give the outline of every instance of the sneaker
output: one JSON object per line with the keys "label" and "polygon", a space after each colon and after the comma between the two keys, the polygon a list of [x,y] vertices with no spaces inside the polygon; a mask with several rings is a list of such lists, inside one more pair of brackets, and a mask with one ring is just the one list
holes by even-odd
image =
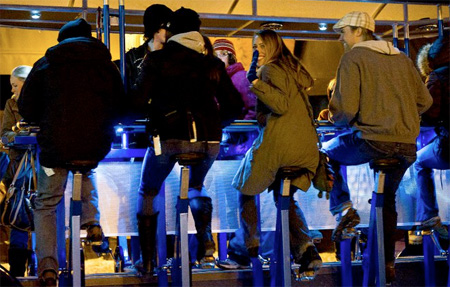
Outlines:
{"label": "sneaker", "polygon": [[47,286],[56,287],[57,285],[57,274],[52,270],[47,270],[46,272],[45,270],[40,281],[40,286]]}
{"label": "sneaker", "polygon": [[306,250],[302,255],[301,259],[299,261],[300,266],[295,272],[295,279],[298,281],[310,281],[314,279],[318,271],[322,265],[322,260],[315,246],[309,246]]}
{"label": "sneaker", "polygon": [[217,260],[216,264],[221,268],[227,270],[235,270],[241,268],[241,265],[239,264],[235,261],[228,258],[224,260]]}
{"label": "sneaker", "polygon": [[212,256],[205,256],[198,262],[197,267],[203,269],[211,269],[215,268],[215,258]]}
{"label": "sneaker", "polygon": [[437,216],[429,219],[421,223],[420,229],[423,230],[428,230],[432,229],[439,234],[439,237],[445,240],[449,240],[448,230],[447,230],[445,226],[442,225],[441,220],[439,216]]}
{"label": "sneaker", "polygon": [[338,242],[346,238],[350,238],[351,235],[355,234],[355,229],[352,227],[354,227],[360,223],[360,217],[357,212],[355,208],[350,208],[346,214],[340,218],[338,226],[333,230],[331,239],[336,242]]}
{"label": "sneaker", "polygon": [[104,234],[103,234],[101,226],[98,224],[91,224],[93,225],[88,225],[86,229],[87,229],[87,233],[86,240],[88,244],[95,245],[102,245],[104,241]]}

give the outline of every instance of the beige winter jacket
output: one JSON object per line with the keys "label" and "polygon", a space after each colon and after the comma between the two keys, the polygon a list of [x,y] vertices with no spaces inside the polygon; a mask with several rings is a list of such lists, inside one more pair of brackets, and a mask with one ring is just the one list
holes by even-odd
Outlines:
{"label": "beige winter jacket", "polygon": [[280,64],[271,63],[261,67],[259,80],[253,85],[252,90],[258,98],[268,109],[265,127],[261,128],[259,136],[254,142],[252,147],[247,153],[240,166],[233,180],[233,186],[246,195],[255,195],[261,193],[273,183],[279,168],[287,166],[297,166],[310,170],[306,174],[293,180],[292,184],[304,191],[308,190],[318,164],[318,152],[316,132],[308,113],[307,107],[300,93],[305,93],[306,99],[306,88],[312,86],[311,76],[304,70],[293,78],[293,71]]}

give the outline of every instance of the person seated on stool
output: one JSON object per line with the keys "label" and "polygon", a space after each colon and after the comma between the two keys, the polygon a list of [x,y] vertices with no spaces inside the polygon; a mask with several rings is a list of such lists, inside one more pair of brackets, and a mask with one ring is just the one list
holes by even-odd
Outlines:
{"label": "person seated on stool", "polygon": [[[0,135],[3,139],[5,137],[8,143],[13,143],[18,131],[17,124],[22,118],[18,111],[17,102],[19,98],[24,82],[32,68],[31,66],[22,65],[14,68],[11,73],[10,80],[13,96],[6,101]],[[10,267],[10,273],[15,277],[23,277],[27,268],[27,261],[30,257],[33,251],[28,248],[30,239],[28,231],[20,230],[12,227],[10,230],[10,241],[8,253],[8,260]],[[16,171],[24,154],[28,150],[28,145],[22,145],[20,146],[11,146],[8,153],[9,163],[5,174],[0,183],[1,202],[6,194],[13,180]],[[30,180],[29,176],[31,169],[30,160],[28,160],[26,170],[21,173],[15,184],[19,190],[23,184],[27,184]]]}
{"label": "person seated on stool", "polygon": [[318,139],[309,112],[311,108],[305,90],[313,85],[313,79],[296,57],[288,50],[282,39],[275,31],[270,30],[258,31],[253,39],[253,56],[251,66],[247,74],[247,79],[252,83],[251,90],[257,95],[257,119],[261,129],[251,148],[246,154],[232,182],[233,187],[240,191],[240,204],[241,220],[245,234],[245,243],[250,257],[258,257],[260,242],[257,227],[257,214],[255,200],[255,196],[270,187],[274,192],[279,192],[280,181],[276,180],[277,173],[282,167],[293,166],[306,169],[304,174],[292,180],[290,191],[289,224],[291,252],[295,263],[301,264],[301,268],[310,267],[315,270],[321,267],[322,260],[309,235],[307,224],[301,215],[301,209],[293,198],[293,194],[299,189],[307,192],[319,162]]}
{"label": "person seated on stool", "polygon": [[152,274],[154,267],[152,259],[155,250],[158,210],[158,204],[155,200],[164,181],[176,164],[175,155],[185,153],[203,153],[207,156],[200,164],[191,167],[188,197],[197,232],[198,246],[197,261],[214,261],[215,244],[212,236],[211,225],[213,204],[203,184],[206,175],[217,156],[222,135],[222,121],[236,118],[241,112],[243,104],[239,94],[228,77],[224,65],[221,61],[206,54],[204,38],[199,32],[201,22],[196,12],[182,7],[174,12],[172,20],[167,26],[169,38],[164,48],[151,53],[144,59],[138,80],[136,93],[145,99],[149,104],[148,109],[150,124],[147,128],[154,140],[147,150],[142,166],[138,200],[137,216],[143,263],[143,272]]}
{"label": "person seated on stool", "polygon": [[358,213],[353,207],[347,182],[340,169],[341,165],[360,165],[379,158],[394,157],[400,160],[401,166],[397,169],[387,172],[384,190],[384,205],[383,209],[386,268],[386,282],[395,280],[394,258],[395,248],[395,231],[397,223],[397,215],[395,203],[396,192],[406,170],[416,160],[416,139],[420,132],[419,116],[431,106],[432,99],[412,61],[389,42],[378,40],[374,37],[375,22],[367,13],[355,11],[347,14],[334,25],[333,29],[340,34],[340,40],[346,49],[346,53],[342,56],[337,72],[335,89],[329,104],[330,119],[336,126],[351,127],[352,131],[341,135],[323,143],[323,151],[328,155],[335,174],[335,181],[330,196],[330,212],[337,217],[338,224],[332,234],[333,241],[340,241],[343,229],[352,228],[361,222]]}
{"label": "person seated on stool", "polygon": [[422,115],[422,125],[435,127],[436,137],[427,145],[418,151],[416,160],[414,167],[417,173],[417,186],[419,194],[417,202],[417,221],[421,222],[420,229],[433,229],[438,233],[440,238],[448,242],[448,230],[441,223],[438,204],[436,197],[436,188],[433,175],[434,175],[433,169],[444,170],[450,169],[450,158],[449,151],[450,147],[449,138],[449,105],[450,99],[449,76],[450,49],[449,42],[449,34],[447,30],[444,36],[440,37],[432,44],[426,45],[418,54],[425,53],[420,58],[418,55],[418,63],[419,69],[426,78],[426,84],[433,98],[433,104],[429,110]]}
{"label": "person seated on stool", "polygon": [[[121,113],[119,102],[125,98],[124,88],[119,71],[111,60],[111,54],[104,44],[91,36],[91,26],[82,18],[69,22],[60,29],[58,37],[58,44],[48,49],[44,57],[37,61],[24,84],[18,104],[20,113],[26,122],[35,123],[40,127],[37,139],[40,150],[39,158],[40,166],[38,174],[38,189],[35,203],[34,218],[36,237],[36,250],[38,261],[38,275],[44,286],[56,286],[58,270],[56,218],[56,208],[64,194],[69,172],[66,165],[73,161],[92,161],[98,163],[109,153],[115,134],[113,127]],[[82,204],[81,225],[87,229],[87,240],[98,244],[103,241],[103,234],[100,224],[100,214],[98,206],[98,196],[94,169],[83,174],[81,196]]]}

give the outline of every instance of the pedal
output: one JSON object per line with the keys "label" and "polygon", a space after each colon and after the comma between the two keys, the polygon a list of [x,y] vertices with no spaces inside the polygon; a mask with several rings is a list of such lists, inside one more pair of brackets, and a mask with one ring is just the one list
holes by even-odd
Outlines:
{"label": "pedal", "polygon": [[261,264],[263,268],[265,267],[269,267],[270,265],[270,258],[265,258],[260,255],[258,255],[258,258],[261,263]]}

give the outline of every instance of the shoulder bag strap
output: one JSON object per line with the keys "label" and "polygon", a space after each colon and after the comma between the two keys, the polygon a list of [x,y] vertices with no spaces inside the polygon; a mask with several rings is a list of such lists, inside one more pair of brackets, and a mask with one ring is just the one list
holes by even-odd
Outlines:
{"label": "shoulder bag strap", "polygon": [[[37,180],[35,164],[33,153],[33,152],[30,148],[30,157],[31,157],[30,161],[32,169],[32,179],[33,183],[34,191],[37,190]],[[29,190],[31,190],[30,188]]]}
{"label": "shoulder bag strap", "polygon": [[23,166],[25,161],[26,161],[28,154],[28,152],[26,152],[23,156],[20,162],[19,166],[18,166],[12,181],[11,184],[11,186],[15,185],[16,182],[18,178]]}

